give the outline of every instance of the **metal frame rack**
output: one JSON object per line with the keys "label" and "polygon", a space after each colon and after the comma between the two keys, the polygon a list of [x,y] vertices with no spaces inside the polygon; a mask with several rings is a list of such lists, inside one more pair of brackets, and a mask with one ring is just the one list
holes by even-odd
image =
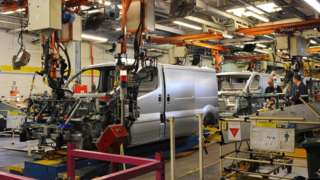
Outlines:
{"label": "metal frame rack", "polygon": [[[251,149],[249,141],[251,141],[247,138],[237,141],[233,141],[228,143],[234,143],[235,149],[231,152],[223,154],[223,143],[220,144],[220,169],[221,177],[225,178],[229,178],[238,174],[247,175],[252,175],[264,177],[286,179],[293,179],[289,177],[283,177],[275,175],[281,169],[287,169],[287,174],[291,173],[293,167],[306,168],[305,166],[293,163],[293,158],[288,156],[283,152],[267,150]],[[227,123],[233,122],[250,123],[250,132],[251,134],[252,123],[263,122],[271,123],[304,124],[320,124],[319,122],[312,121],[305,121],[304,118],[296,117],[252,117],[250,118],[227,118],[223,120],[220,124],[220,129],[227,129]],[[251,165],[268,165],[273,167],[269,172],[263,173],[251,171],[239,166],[239,162],[245,163]],[[236,165],[236,168],[228,168],[224,167],[224,160],[231,160],[233,165]],[[248,145],[248,150],[242,150],[242,145],[244,142]],[[224,173],[224,169],[228,171],[228,173]],[[273,128],[278,128],[277,126]]]}

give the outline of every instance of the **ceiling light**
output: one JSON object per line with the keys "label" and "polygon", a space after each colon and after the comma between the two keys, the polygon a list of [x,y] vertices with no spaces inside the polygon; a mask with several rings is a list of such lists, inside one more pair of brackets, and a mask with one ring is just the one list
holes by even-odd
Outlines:
{"label": "ceiling light", "polygon": [[270,13],[280,11],[283,9],[274,3],[272,2],[269,3],[260,4],[255,6],[250,6],[239,8],[237,8],[226,10],[226,12],[231,13],[232,13],[237,16],[240,17],[244,16],[248,11],[246,10],[249,10],[254,13],[258,15],[261,15],[267,13],[265,12]]}
{"label": "ceiling light", "polygon": [[93,41],[103,43],[107,42],[108,40],[107,38],[96,36],[88,34],[83,34],[81,35],[82,39],[90,41]]}
{"label": "ceiling light", "polygon": [[89,10],[91,8],[89,6],[81,5],[80,8],[82,11]]}
{"label": "ceiling light", "polygon": [[273,37],[268,35],[264,35],[264,37],[271,39],[275,39]]}
{"label": "ceiling light", "polygon": [[245,12],[245,8],[237,8],[233,9],[230,9],[225,12],[236,14],[235,15],[239,17],[243,16],[243,15]]}
{"label": "ceiling light", "polygon": [[24,12],[25,10],[25,8],[19,8],[21,9],[17,9],[16,12]]}
{"label": "ceiling light", "polygon": [[312,39],[310,41],[311,44],[318,44],[317,41],[316,41]]}
{"label": "ceiling light", "polygon": [[106,6],[110,6],[112,3],[109,1],[105,1],[104,4]]}
{"label": "ceiling light", "polygon": [[264,22],[268,22],[271,21],[267,18],[263,16],[257,14],[251,11],[246,11],[244,15],[248,17],[252,17]]}
{"label": "ceiling light", "polygon": [[12,11],[4,11],[6,12],[1,12],[1,14],[5,15],[14,14],[16,12]]}
{"label": "ceiling light", "polygon": [[249,9],[250,11],[254,11],[252,12],[262,15],[260,14],[264,14],[264,12],[253,6],[250,6],[246,8]]}
{"label": "ceiling light", "polygon": [[303,0],[318,12],[320,13],[320,3],[316,0]]}
{"label": "ceiling light", "polygon": [[255,45],[258,47],[263,48],[267,48],[267,46],[263,44],[259,44],[259,43]]}
{"label": "ceiling light", "polygon": [[190,24],[180,21],[173,21],[173,23],[178,25],[186,27],[191,29],[198,30],[202,30],[202,28],[198,26]]}
{"label": "ceiling light", "polygon": [[103,9],[95,9],[87,11],[88,15],[89,14],[102,13],[103,11]]}
{"label": "ceiling light", "polygon": [[256,48],[255,47],[254,51],[257,52],[265,54],[269,54],[269,52],[267,51]]}
{"label": "ceiling light", "polygon": [[232,35],[228,34],[223,34],[224,39],[225,38],[232,39],[234,37]]}
{"label": "ceiling light", "polygon": [[120,9],[122,9],[123,8],[121,4],[119,4],[116,6]]}
{"label": "ceiling light", "polygon": [[121,31],[121,27],[117,27],[119,28],[116,28],[116,31]]}
{"label": "ceiling light", "polygon": [[212,22],[198,17],[192,16],[186,16],[185,19],[195,22],[199,23],[215,28],[215,31],[220,32],[222,31],[220,30],[217,29],[221,29],[225,28],[217,24]]}
{"label": "ceiling light", "polygon": [[269,13],[281,11],[283,9],[277,5],[273,2],[269,2],[271,3],[266,3],[257,5],[258,8],[264,10],[264,11]]}

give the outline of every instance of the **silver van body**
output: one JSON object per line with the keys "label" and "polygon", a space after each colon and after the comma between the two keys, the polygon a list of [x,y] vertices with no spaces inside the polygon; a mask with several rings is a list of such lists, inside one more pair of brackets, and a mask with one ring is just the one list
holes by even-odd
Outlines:
{"label": "silver van body", "polygon": [[241,108],[241,103],[240,96],[244,96],[250,94],[256,94],[263,93],[267,87],[267,81],[271,76],[271,74],[267,74],[255,72],[227,72],[223,73],[217,73],[219,88],[219,103],[221,112],[227,112],[227,114],[235,114],[239,112]]}
{"label": "silver van body", "polygon": [[[160,64],[153,68],[155,72],[152,78],[141,82],[139,86],[138,105],[140,109],[140,116],[134,123],[130,129],[130,146],[134,146],[169,139],[169,123],[164,119],[168,119],[171,117],[175,117],[176,127],[176,137],[190,136],[197,131],[197,119],[194,117],[201,112],[205,117],[218,118],[218,90],[216,74],[214,70],[195,67],[178,66],[173,65]],[[104,64],[92,65],[83,69],[86,70],[111,67],[115,65],[108,63]],[[144,69],[142,69],[138,72],[138,76],[144,73]]]}

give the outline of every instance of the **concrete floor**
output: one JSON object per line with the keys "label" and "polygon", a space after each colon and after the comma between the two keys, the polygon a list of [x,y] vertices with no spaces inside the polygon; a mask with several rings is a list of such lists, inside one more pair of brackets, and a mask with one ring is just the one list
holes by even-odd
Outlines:
{"label": "concrete floor", "polygon": [[[25,152],[14,151],[5,149],[5,148],[16,147],[19,149],[25,149],[22,147],[26,147],[26,144],[17,142],[19,141],[15,139],[15,145],[11,145],[12,139],[10,138],[0,138],[0,171],[7,171],[6,167],[13,165],[22,164],[26,161],[32,159],[26,155],[28,154]],[[176,165],[176,176],[178,180],[197,180],[199,176],[197,169],[198,167],[198,151],[195,151],[185,156],[177,158]],[[204,180],[216,180],[220,179],[219,156],[219,144],[213,144],[208,147],[208,155],[204,154]],[[306,176],[306,168],[294,168],[292,177],[299,175]],[[136,180],[153,180],[155,173],[150,173],[135,179]],[[223,154],[234,150],[234,144],[223,146]],[[170,161],[166,161],[166,179],[170,179]],[[306,161],[301,159],[297,161],[299,164],[306,165]],[[231,162],[225,161],[224,164],[227,164]],[[249,179],[248,177],[243,179]]]}

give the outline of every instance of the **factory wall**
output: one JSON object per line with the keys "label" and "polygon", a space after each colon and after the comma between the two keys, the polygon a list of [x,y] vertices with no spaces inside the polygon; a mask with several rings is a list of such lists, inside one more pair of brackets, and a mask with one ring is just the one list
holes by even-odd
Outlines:
{"label": "factory wall", "polygon": [[[0,40],[1,38],[0,48],[0,97],[9,97],[11,88],[15,81],[21,96],[27,97],[29,94],[33,76],[33,72],[40,69],[41,65],[41,50],[39,42],[35,41],[37,37],[26,35],[24,37],[25,46],[31,55],[31,59],[27,67],[19,71],[13,71],[11,67],[12,63],[12,56],[16,54],[19,48],[17,41],[18,33],[10,33],[0,29]],[[114,55],[106,53],[104,48],[100,45],[93,45],[93,50],[94,64],[103,63],[109,61],[114,61]],[[81,65],[82,67],[86,66],[90,64],[90,44],[85,42],[81,43]],[[44,91],[49,89],[40,76],[36,76],[33,93],[43,93]],[[68,50],[72,63],[73,71],[74,73],[75,61],[75,45],[72,43],[68,45]],[[162,63],[167,63],[168,58],[166,55],[159,61]],[[129,48],[128,53],[129,58],[133,56],[133,50]]]}

